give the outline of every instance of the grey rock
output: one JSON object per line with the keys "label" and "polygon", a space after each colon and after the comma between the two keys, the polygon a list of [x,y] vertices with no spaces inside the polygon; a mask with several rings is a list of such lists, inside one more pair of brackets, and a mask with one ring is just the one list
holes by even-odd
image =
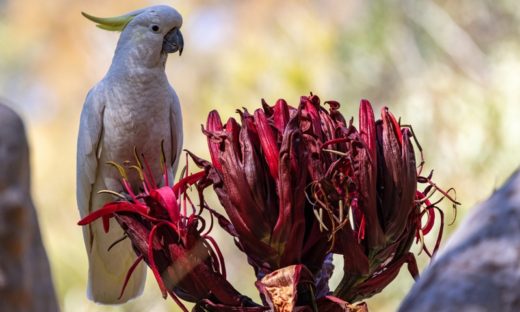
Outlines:
{"label": "grey rock", "polygon": [[419,279],[401,305],[399,311],[520,311],[520,173],[518,170],[508,181],[487,200],[475,207],[448,241],[444,249],[433,259],[432,263]]}
{"label": "grey rock", "polygon": [[0,267],[0,311],[4,312],[47,311],[59,311],[52,280],[49,263],[42,241],[36,213],[30,193],[30,183],[29,150],[23,123],[19,116],[7,106],[0,104]]}

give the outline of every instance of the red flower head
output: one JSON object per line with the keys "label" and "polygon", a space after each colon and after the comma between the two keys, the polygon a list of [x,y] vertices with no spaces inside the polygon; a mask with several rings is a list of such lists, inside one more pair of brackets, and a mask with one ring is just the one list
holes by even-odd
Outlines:
{"label": "red flower head", "polygon": [[310,155],[311,151],[307,148],[306,135],[301,126],[310,120],[308,116],[309,110],[303,107],[298,110],[289,106],[285,101],[279,100],[273,108],[264,103],[264,109],[258,109],[251,115],[245,110],[240,112],[241,124],[231,117],[223,126],[217,111],[212,111],[209,116],[205,132],[208,137],[211,157],[216,172],[210,177],[215,190],[229,217],[234,229],[232,234],[237,236],[240,249],[244,251],[260,277],[282,267],[302,263],[314,272],[319,270],[328,249],[325,236],[316,235],[319,231],[318,223],[312,216],[312,212],[305,190],[312,177],[308,169],[312,165]]}
{"label": "red flower head", "polygon": [[[265,103],[251,115],[246,110],[240,111],[241,123],[231,118],[223,125],[216,110],[211,112],[204,132],[207,136],[212,161],[212,165],[199,159],[195,162],[206,168],[208,180],[212,184],[231,222],[230,233],[236,237],[239,248],[247,254],[259,278],[276,270],[295,264],[304,264],[318,280],[325,256],[330,252],[342,254],[345,260],[344,277],[335,294],[348,301],[364,298],[382,290],[396,275],[402,264],[407,262],[413,275],[417,275],[415,260],[409,250],[415,237],[421,239],[431,229],[435,216],[434,211],[439,209],[427,199],[430,192],[436,190],[451,199],[448,194],[440,189],[427,177],[420,177],[421,164],[417,169],[411,129],[400,125],[386,107],[382,111],[381,120],[376,121],[370,103],[365,100],[361,102],[358,130],[340,114],[338,102],[328,101],[329,110],[322,106],[318,96],[302,97],[298,108],[291,107],[282,99],[271,107]],[[417,190],[418,182],[429,184],[423,193]],[[426,225],[421,227],[421,217],[428,214]],[[324,284],[316,279],[315,285]],[[319,294],[324,289],[314,289]]]}
{"label": "red flower head", "polygon": [[[106,204],[104,207],[90,214],[78,222],[79,225],[86,225],[102,217],[105,231],[109,231],[109,218],[115,218],[131,241],[138,258],[129,270],[125,283],[122,287],[121,296],[134,269],[140,261],[144,260],[152,270],[165,299],[168,293],[183,310],[188,311],[177,297],[192,302],[211,310],[215,306],[242,307],[244,311],[263,311],[264,309],[253,303],[233,288],[226,279],[224,260],[216,243],[209,234],[213,225],[213,218],[209,227],[201,216],[203,205],[198,212],[186,192],[187,188],[203,177],[203,172],[187,176],[174,185],[157,188],[155,182],[142,166],[133,168],[137,170],[142,180],[142,193],[136,194],[127,181],[125,169],[118,164],[110,163],[118,168],[122,176],[122,183],[127,193],[122,195],[107,191],[121,198],[122,200]],[[164,184],[168,184],[166,171]]]}
{"label": "red flower head", "polygon": [[[401,126],[385,106],[382,110],[380,120],[376,121],[369,101],[363,100],[360,105],[359,114],[359,130],[355,129],[350,121],[348,127],[337,110],[339,104],[333,103],[330,113],[333,119],[335,137],[321,143],[321,151],[340,156],[330,162],[327,172],[314,180],[312,194],[317,207],[324,210],[329,217],[324,220],[324,225],[332,229],[333,252],[344,255],[344,273],[342,281],[335,291],[335,295],[351,302],[368,297],[380,291],[395,278],[402,264],[406,262],[412,275],[416,278],[418,271],[414,256],[409,251],[415,237],[419,240],[431,230],[435,219],[435,210],[439,211],[441,218],[441,236],[443,224],[443,212],[436,206],[445,196],[455,204],[459,204],[431,181],[431,173],[429,177],[420,176],[423,160],[417,168],[412,140],[412,128]],[[432,204],[427,198],[434,191],[439,191],[442,195],[441,199]],[[423,192],[417,190],[418,183],[427,183],[428,185]],[[426,226],[421,227],[421,219],[424,214],[428,215]],[[441,237],[439,235],[434,251],[438,248]],[[423,245],[424,250],[431,255],[427,247]]]}

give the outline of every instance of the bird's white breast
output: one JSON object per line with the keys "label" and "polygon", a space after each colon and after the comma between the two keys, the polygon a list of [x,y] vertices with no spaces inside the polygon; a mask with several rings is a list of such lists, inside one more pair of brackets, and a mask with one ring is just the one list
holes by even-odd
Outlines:
{"label": "bird's white breast", "polygon": [[[122,163],[128,161],[135,165],[134,146],[139,154],[143,154],[150,166],[155,179],[158,183],[162,174],[161,165],[161,142],[164,141],[164,150],[166,159],[171,159],[171,137],[170,112],[173,99],[167,80],[153,83],[146,83],[146,81],[138,81],[132,84],[111,84],[115,87],[105,91],[107,100],[103,121],[103,132],[101,140],[101,166],[109,166],[104,164],[107,160]],[[106,187],[115,190],[119,187],[119,174],[112,168],[104,168],[108,170],[100,170],[104,177]],[[130,182],[134,185],[138,184],[137,175],[133,171],[130,175]]]}

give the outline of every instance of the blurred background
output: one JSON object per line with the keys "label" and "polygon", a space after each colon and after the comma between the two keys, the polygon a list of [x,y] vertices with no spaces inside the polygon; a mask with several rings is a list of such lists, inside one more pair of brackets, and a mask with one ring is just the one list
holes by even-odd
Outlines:
{"label": "blurred background", "polygon": [[[168,75],[180,98],[184,112],[185,148],[207,159],[206,141],[199,129],[209,111],[217,107],[224,118],[232,115],[237,107],[257,108],[262,97],[270,103],[281,97],[296,105],[300,96],[313,92],[325,100],[334,99],[342,102],[342,112],[347,116],[356,116],[359,99],[370,99],[378,112],[385,104],[405,123],[411,123],[424,149],[427,169],[435,169],[435,181],[444,188],[455,187],[462,205],[455,224],[447,228],[446,235],[453,231],[474,204],[484,199],[518,167],[520,155],[520,2],[513,0],[410,1],[404,0],[247,1],[217,0],[163,1],[183,13],[185,46],[183,56],[171,55],[167,67]],[[113,16],[160,2],[154,1],[0,0],[0,99],[20,113],[25,120],[32,152],[33,193],[62,311],[177,311],[173,304],[163,300],[151,274],[144,296],[124,306],[114,307],[99,306],[88,302],[85,295],[87,263],[75,200],[75,148],[79,116],[86,93],[104,75],[110,63],[119,34],[100,30],[79,14],[83,11],[99,16]],[[253,273],[227,236],[217,238],[222,242],[231,281],[237,288],[253,298],[258,298],[252,282]],[[414,282],[404,268],[398,278],[384,291],[368,301],[371,311],[394,311]],[[449,223],[454,216],[447,202],[444,206]],[[429,260],[423,255],[419,255],[422,268]],[[340,281],[337,274],[332,282]]]}

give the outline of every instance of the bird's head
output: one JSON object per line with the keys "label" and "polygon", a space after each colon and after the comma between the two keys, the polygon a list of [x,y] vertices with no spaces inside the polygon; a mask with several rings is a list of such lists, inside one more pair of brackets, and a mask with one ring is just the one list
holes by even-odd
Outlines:
{"label": "bird's head", "polygon": [[118,47],[124,50],[136,47],[136,52],[140,54],[145,53],[151,57],[159,57],[166,54],[178,52],[182,54],[184,44],[183,37],[180,31],[182,24],[182,17],[176,9],[165,5],[157,5],[131,12],[121,16],[104,18],[96,17],[83,12],[82,13],[86,18],[96,23],[98,27],[105,30],[122,32]]}

